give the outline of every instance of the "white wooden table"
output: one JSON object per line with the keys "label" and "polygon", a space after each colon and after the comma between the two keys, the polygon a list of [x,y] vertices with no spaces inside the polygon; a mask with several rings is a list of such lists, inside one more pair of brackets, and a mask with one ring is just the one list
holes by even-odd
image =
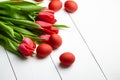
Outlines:
{"label": "white wooden table", "polygon": [[[60,31],[59,35],[61,35],[63,40],[63,42],[62,46],[58,49],[54,51],[53,51],[51,55],[44,59],[38,59],[35,57],[30,57],[26,60],[22,60],[17,57],[9,52],[8,52],[1,47],[0,48],[0,80],[120,80],[120,35],[120,4],[120,0],[75,0],[78,4],[79,8],[75,13],[71,14],[66,13],[63,7],[58,13],[57,11],[55,15],[57,19],[59,24],[65,24],[71,27]],[[59,65],[59,57],[61,53],[68,51],[72,52],[76,56],[76,60],[74,64],[68,68],[64,68]],[[48,4],[49,0],[44,0],[44,5]],[[61,1],[64,3],[64,1],[62,0]]]}

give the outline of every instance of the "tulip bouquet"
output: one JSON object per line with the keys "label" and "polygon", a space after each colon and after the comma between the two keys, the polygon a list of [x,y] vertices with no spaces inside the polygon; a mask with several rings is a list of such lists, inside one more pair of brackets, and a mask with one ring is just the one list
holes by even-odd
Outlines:
{"label": "tulip bouquet", "polygon": [[32,3],[34,2],[20,1],[22,2],[8,1],[2,1],[4,2],[0,2],[0,45],[1,45],[7,50],[13,53],[22,58],[25,58],[27,56],[31,56],[33,53],[36,47],[36,44],[46,43],[46,42],[52,34],[58,34],[59,30],[59,28],[67,28],[67,26],[63,25],[61,25],[55,24],[57,20],[55,19],[54,15],[54,11],[48,9],[42,6],[38,5],[38,2]]}

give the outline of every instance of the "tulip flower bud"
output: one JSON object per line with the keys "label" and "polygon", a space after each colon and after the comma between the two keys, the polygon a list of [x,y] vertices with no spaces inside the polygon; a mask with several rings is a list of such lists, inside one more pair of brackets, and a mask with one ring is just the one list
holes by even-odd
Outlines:
{"label": "tulip flower bud", "polygon": [[19,45],[19,51],[25,56],[31,56],[34,51],[34,50],[36,47],[35,43],[29,38],[25,38],[21,41],[23,42]]}
{"label": "tulip flower bud", "polygon": [[54,16],[54,14],[47,12],[40,12],[38,15],[38,17],[39,19],[50,23],[53,24],[57,21],[56,20]]}
{"label": "tulip flower bud", "polygon": [[54,34],[54,33],[58,34],[59,30],[58,28],[54,27],[53,26],[53,25],[47,22],[39,20],[38,20],[35,22],[43,28],[41,30],[46,33],[49,34]]}
{"label": "tulip flower bud", "polygon": [[22,43],[24,43],[28,45],[28,46],[32,46],[30,47],[34,49],[35,47],[36,49],[36,46],[34,42],[29,38],[23,38]]}
{"label": "tulip flower bud", "polygon": [[44,13],[45,12],[48,12],[54,14],[56,12],[47,8],[43,8]]}
{"label": "tulip flower bud", "polygon": [[45,40],[41,40],[41,42],[48,43],[50,36],[50,34],[44,34],[39,36],[41,37],[39,38],[43,38]]}
{"label": "tulip flower bud", "polygon": [[49,23],[44,21],[38,20],[35,22],[43,28],[50,29],[52,26],[53,25]]}

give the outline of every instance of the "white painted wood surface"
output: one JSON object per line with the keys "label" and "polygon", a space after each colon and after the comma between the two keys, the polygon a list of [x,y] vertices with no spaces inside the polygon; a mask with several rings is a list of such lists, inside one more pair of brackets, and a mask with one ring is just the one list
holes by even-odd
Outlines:
{"label": "white painted wood surface", "polygon": [[[77,28],[78,28],[81,34],[86,42],[86,43],[91,51],[91,54],[93,54],[103,71],[106,76],[108,80],[120,80],[120,48],[120,28],[120,0],[80,0],[80,6],[80,10],[73,15],[70,15],[75,23]],[[78,0],[77,1],[79,2]]]}
{"label": "white painted wood surface", "polygon": [[[58,49],[52,52],[52,54],[44,59],[38,59],[35,57],[30,57],[26,60],[22,60],[17,57],[9,52],[6,52],[1,46],[0,49],[0,80],[120,80],[120,62],[119,64],[120,57],[119,52],[120,54],[120,48],[119,50],[120,43],[120,39],[119,35],[120,33],[119,29],[120,23],[120,1],[118,0],[99,0],[101,1],[95,0],[74,0],[78,3],[79,9],[75,13],[71,14],[66,13],[63,7],[58,13],[57,11],[55,15],[58,21],[57,23],[60,24],[65,24],[69,26],[70,28],[65,29],[61,30],[60,31],[59,35],[61,35],[63,40],[63,42],[62,46]],[[59,59],[60,54],[67,51],[69,51],[75,54],[76,59],[75,63],[71,66],[67,68],[64,68],[59,65],[60,62]],[[49,0],[44,0],[44,5],[48,4]]]}
{"label": "white painted wood surface", "polygon": [[5,50],[0,46],[0,80],[15,80],[14,72],[12,70],[11,64]]}

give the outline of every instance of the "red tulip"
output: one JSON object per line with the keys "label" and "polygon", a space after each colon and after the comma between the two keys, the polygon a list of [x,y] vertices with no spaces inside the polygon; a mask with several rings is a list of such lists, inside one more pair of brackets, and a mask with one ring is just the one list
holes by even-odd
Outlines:
{"label": "red tulip", "polygon": [[41,36],[39,37],[45,39],[41,41],[47,43],[48,43],[50,36],[49,34],[48,34],[39,35]]}
{"label": "red tulip", "polygon": [[47,12],[54,14],[56,12],[47,8],[42,9],[44,10],[42,11]]}
{"label": "red tulip", "polygon": [[22,43],[24,43],[30,46],[32,47],[30,48],[34,48],[32,49],[36,48],[36,46],[34,42],[29,38],[23,38]]}
{"label": "red tulip", "polygon": [[49,29],[43,28],[41,29],[44,33],[48,34],[52,35],[50,34],[54,34],[56,33],[52,31]]}
{"label": "red tulip", "polygon": [[54,34],[54,33],[58,34],[59,30],[58,28],[51,26],[53,25],[49,23],[44,21],[38,20],[35,22],[40,25],[42,27],[41,30],[46,33],[49,34]]}
{"label": "red tulip", "polygon": [[33,1],[40,2],[45,0],[35,0]]}
{"label": "red tulip", "polygon": [[51,27],[50,30],[55,33],[58,34],[59,30],[59,29],[55,27]]}
{"label": "red tulip", "polygon": [[25,56],[31,56],[34,51],[34,50],[36,47],[35,43],[29,38],[25,38],[21,41],[23,42],[19,45],[19,51]]}
{"label": "red tulip", "polygon": [[59,30],[58,28],[52,27],[50,29],[42,28],[41,30],[46,33],[51,35],[52,34],[58,34]]}
{"label": "red tulip", "polygon": [[39,19],[50,23],[53,24],[57,21],[56,20],[54,16],[54,14],[47,12],[40,12],[38,15],[38,17]]}
{"label": "red tulip", "polygon": [[38,24],[43,28],[45,28],[50,29],[52,26],[53,25],[49,23],[44,21],[38,20],[35,22]]}

